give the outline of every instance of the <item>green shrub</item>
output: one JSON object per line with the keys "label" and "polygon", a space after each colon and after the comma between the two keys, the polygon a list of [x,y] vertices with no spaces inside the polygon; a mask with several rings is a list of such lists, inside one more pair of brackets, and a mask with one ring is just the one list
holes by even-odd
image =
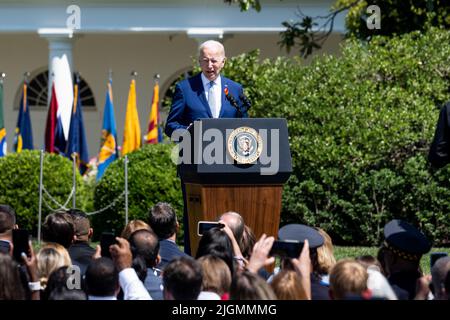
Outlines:
{"label": "green shrub", "polygon": [[[128,205],[129,220],[136,219],[147,221],[149,209],[158,202],[162,201],[170,203],[179,215],[179,221],[182,222],[183,204],[180,182],[176,175],[176,166],[172,162],[170,156],[173,145],[163,144],[147,145],[136,151],[128,154],[128,188],[129,192]],[[95,188],[94,201],[95,208],[98,210],[106,207],[116,200],[124,191],[124,157],[112,163],[107,169]],[[123,195],[113,206],[106,210],[93,216],[94,231],[98,237],[102,231],[114,230],[116,234],[120,234],[124,226],[125,218],[125,199]]]}
{"label": "green shrub", "polygon": [[[36,235],[38,221],[39,201],[40,151],[36,150],[31,151],[25,150],[20,153],[13,153],[9,154],[5,157],[0,158],[0,179],[2,182],[0,185],[0,203],[11,205],[15,209],[17,216],[17,222],[21,228],[25,228],[31,230]],[[45,188],[53,198],[61,204],[66,201],[72,189],[72,162],[68,159],[59,155],[44,153],[43,183]],[[87,191],[81,177],[78,173],[76,178],[77,184],[76,198],[78,207],[85,210],[87,205],[86,197]],[[51,201],[47,195],[43,194],[42,219],[54,209],[59,209],[58,205]],[[67,203],[67,207],[72,207],[72,199]]]}
{"label": "green shrub", "polygon": [[369,44],[351,40],[344,42],[340,57],[326,56],[317,57],[306,67],[300,59],[282,58],[260,61],[258,50],[228,59],[223,71],[224,75],[242,84],[253,105],[249,113],[251,117],[278,117],[287,118],[293,167],[293,174],[285,186],[283,194],[282,224],[294,222],[318,226],[326,230],[338,244],[375,245],[380,244],[384,224],[392,218],[402,218],[422,228],[436,246],[450,244],[450,168],[445,168],[436,172],[430,169],[426,159],[441,105],[450,99],[450,32],[431,28],[427,33],[415,32],[394,38],[373,37]]}
{"label": "green shrub", "polygon": [[287,119],[294,172],[284,189],[282,222],[301,222],[321,227],[328,231],[339,244],[377,245],[381,239],[383,225],[392,218],[403,218],[423,228],[435,245],[450,243],[450,224],[449,169],[431,172],[426,160],[429,145],[432,138],[440,106],[449,99],[450,53],[450,32],[433,29],[425,34],[417,32],[391,39],[375,38],[367,45],[351,39],[343,45],[341,57],[324,56],[316,58],[309,66],[302,66],[298,59],[282,59],[258,61],[256,52],[230,59],[224,72],[243,85],[253,104],[250,114],[254,117],[282,117]]}

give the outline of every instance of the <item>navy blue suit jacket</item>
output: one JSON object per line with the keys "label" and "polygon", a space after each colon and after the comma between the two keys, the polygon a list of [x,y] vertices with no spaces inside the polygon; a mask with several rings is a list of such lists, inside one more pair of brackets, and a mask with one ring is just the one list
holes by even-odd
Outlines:
{"label": "navy blue suit jacket", "polygon": [[[166,123],[165,132],[170,138],[173,131],[177,129],[185,129],[194,121],[203,118],[213,118],[210,109],[205,93],[201,77],[201,72],[193,77],[180,81],[176,86],[171,108]],[[221,106],[219,118],[234,118],[238,117],[238,112],[226,98],[224,91],[226,86],[230,94],[234,97],[237,102],[238,106],[242,106],[242,102],[239,97],[243,94],[243,89],[241,85],[225,77],[221,76],[222,93]],[[248,117],[245,112],[242,117]]]}
{"label": "navy blue suit jacket", "polygon": [[174,259],[178,257],[189,257],[188,255],[181,251],[177,245],[177,244],[172,241],[165,239],[160,239],[160,249],[159,253],[161,257],[161,260],[157,267],[163,271],[164,267]]}

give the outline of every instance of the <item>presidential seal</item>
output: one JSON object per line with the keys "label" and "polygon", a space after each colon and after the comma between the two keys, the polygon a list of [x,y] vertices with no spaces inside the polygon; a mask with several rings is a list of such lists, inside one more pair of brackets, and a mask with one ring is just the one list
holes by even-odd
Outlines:
{"label": "presidential seal", "polygon": [[262,139],[255,129],[248,127],[239,127],[231,132],[228,138],[227,143],[227,150],[229,154],[237,163],[242,164],[250,164],[255,162],[260,156],[262,152],[263,147],[263,143]]}

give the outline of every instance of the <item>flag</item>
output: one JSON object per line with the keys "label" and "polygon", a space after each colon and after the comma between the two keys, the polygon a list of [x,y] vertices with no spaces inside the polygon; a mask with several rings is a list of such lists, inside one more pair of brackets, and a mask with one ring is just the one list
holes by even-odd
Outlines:
{"label": "flag", "polygon": [[4,81],[0,80],[0,157],[5,156],[7,153],[6,131],[6,129],[4,126],[3,102],[3,82]]}
{"label": "flag", "polygon": [[89,158],[88,153],[88,149],[84,126],[82,113],[82,109],[80,96],[79,91],[79,82],[77,82],[74,87],[74,100],[70,125],[68,143],[67,153],[66,153],[68,157],[76,157],[77,164],[81,175],[85,173],[88,167]]}
{"label": "flag", "polygon": [[139,149],[141,146],[141,133],[138,114],[137,110],[136,91],[135,81],[134,78],[131,82],[130,87],[128,98],[126,114],[124,128],[124,137],[122,149],[122,155],[124,155],[135,150]]}
{"label": "flag", "polygon": [[64,154],[66,147],[66,140],[64,136],[62,125],[61,121],[58,121],[57,115],[58,111],[58,103],[55,86],[55,84],[53,81],[52,86],[50,105],[48,111],[45,132],[45,151],[51,153]]}
{"label": "flag", "polygon": [[112,84],[110,80],[107,87],[107,90],[103,118],[102,133],[101,146],[100,151],[98,157],[98,170],[96,179],[98,180],[103,176],[104,172],[111,162],[118,158],[117,133],[113,105]]}
{"label": "flag", "polygon": [[14,148],[15,152],[19,153],[25,149],[33,149],[33,141],[31,121],[30,117],[28,100],[27,93],[27,82],[25,81],[23,85],[23,89],[21,101],[19,110],[19,114],[17,123],[15,131],[14,144]]}
{"label": "flag", "polygon": [[52,60],[52,69],[53,75],[49,78],[53,79],[52,84],[50,102],[47,118],[45,133],[45,151],[52,153],[56,153],[64,155],[66,150],[72,111],[73,97],[72,76],[66,55],[64,55],[60,58],[55,56]]}
{"label": "flag", "polygon": [[155,83],[154,87],[153,92],[152,104],[150,114],[148,128],[148,132],[144,139],[147,144],[154,144],[158,143],[162,141],[162,129],[159,125],[159,84]]}

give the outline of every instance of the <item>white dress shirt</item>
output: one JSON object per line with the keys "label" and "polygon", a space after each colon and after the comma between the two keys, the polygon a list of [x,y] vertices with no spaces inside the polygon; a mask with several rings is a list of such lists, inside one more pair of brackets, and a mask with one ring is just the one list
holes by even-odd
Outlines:
{"label": "white dress shirt", "polygon": [[144,285],[139,279],[134,269],[132,268],[127,268],[122,270],[119,274],[119,282],[124,294],[124,300],[153,300]]}
{"label": "white dress shirt", "polygon": [[[220,114],[221,104],[222,94],[221,78],[220,74],[218,78],[214,80],[214,84],[213,88],[215,105],[212,108],[210,105],[212,117],[214,118],[218,118]],[[205,77],[205,76],[202,72],[201,77],[207,101],[209,102],[210,98],[209,96],[210,84],[211,81]]]}

